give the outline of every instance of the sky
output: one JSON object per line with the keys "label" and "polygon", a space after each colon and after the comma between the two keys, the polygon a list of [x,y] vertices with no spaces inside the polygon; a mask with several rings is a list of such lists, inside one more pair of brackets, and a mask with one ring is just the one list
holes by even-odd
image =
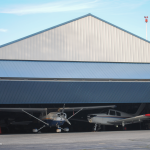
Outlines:
{"label": "sky", "polygon": [[[150,16],[150,0],[0,0],[0,45],[2,45],[40,31],[54,26],[90,13],[100,18],[113,24],[130,32],[145,39],[146,39],[146,25],[145,21],[144,16]],[[148,34],[148,39],[150,42],[150,18],[147,24]]]}

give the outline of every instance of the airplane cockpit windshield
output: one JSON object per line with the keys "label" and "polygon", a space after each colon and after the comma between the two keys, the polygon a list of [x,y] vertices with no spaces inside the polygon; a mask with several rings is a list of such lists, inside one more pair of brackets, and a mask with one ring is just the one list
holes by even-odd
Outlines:
{"label": "airplane cockpit windshield", "polygon": [[114,110],[110,110],[109,114],[111,115],[115,115],[115,111]]}

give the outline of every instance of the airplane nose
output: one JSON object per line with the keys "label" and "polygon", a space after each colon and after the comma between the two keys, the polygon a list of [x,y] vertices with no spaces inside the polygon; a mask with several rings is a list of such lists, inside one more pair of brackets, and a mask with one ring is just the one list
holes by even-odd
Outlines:
{"label": "airplane nose", "polygon": [[92,123],[92,119],[89,119],[89,122]]}

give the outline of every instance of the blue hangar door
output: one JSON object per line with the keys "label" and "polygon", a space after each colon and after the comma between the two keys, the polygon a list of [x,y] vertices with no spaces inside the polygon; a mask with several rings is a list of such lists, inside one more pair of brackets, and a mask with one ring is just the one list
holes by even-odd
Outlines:
{"label": "blue hangar door", "polygon": [[45,61],[25,61],[17,60],[19,61],[11,60],[0,60],[0,104],[47,104],[78,103],[150,103],[150,64],[138,63],[113,63],[91,62],[67,62]]}
{"label": "blue hangar door", "polygon": [[149,103],[150,101],[150,82],[119,82],[111,81],[106,82],[98,81],[100,82],[90,81],[36,81],[0,81],[0,104],[49,104],[80,103]]}

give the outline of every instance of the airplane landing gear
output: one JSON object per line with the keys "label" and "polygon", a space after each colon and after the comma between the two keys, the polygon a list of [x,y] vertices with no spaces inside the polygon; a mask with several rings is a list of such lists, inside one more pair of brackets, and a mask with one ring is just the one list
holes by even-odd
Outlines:
{"label": "airplane landing gear", "polygon": [[33,129],[34,134],[35,133],[38,133],[39,131],[45,127],[47,127],[45,125],[40,128],[38,129]]}
{"label": "airplane landing gear", "polygon": [[122,128],[123,130],[127,130],[127,129],[124,122],[122,122]]}
{"label": "airplane landing gear", "polygon": [[60,133],[61,132],[61,128],[59,128],[55,130],[57,131],[55,132]]}
{"label": "airplane landing gear", "polygon": [[122,127],[126,126],[125,125],[124,121],[123,123],[122,121]]}
{"label": "airplane landing gear", "polygon": [[65,132],[69,132],[69,128],[65,128],[63,129]]}
{"label": "airplane landing gear", "polygon": [[60,130],[64,130],[65,132],[69,132],[69,128],[62,128],[58,126],[57,127],[56,132],[59,133],[62,131]]}
{"label": "airplane landing gear", "polygon": [[95,124],[93,130],[96,131],[102,130],[101,129],[101,125],[99,124]]}
{"label": "airplane landing gear", "polygon": [[95,130],[93,131],[96,131],[97,125],[98,124],[95,124],[93,129]]}

